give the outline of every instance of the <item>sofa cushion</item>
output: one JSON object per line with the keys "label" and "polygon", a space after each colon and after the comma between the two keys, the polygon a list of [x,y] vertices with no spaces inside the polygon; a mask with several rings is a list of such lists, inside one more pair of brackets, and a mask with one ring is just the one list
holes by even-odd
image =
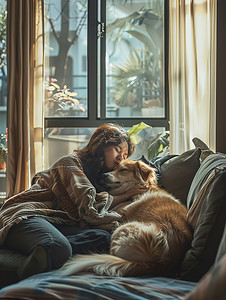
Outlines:
{"label": "sofa cushion", "polygon": [[204,276],[193,291],[187,296],[186,296],[184,300],[214,300],[212,299],[221,300],[226,299],[226,283],[225,285],[226,279],[226,253],[217,264],[213,266],[209,272]]}
{"label": "sofa cushion", "polygon": [[[226,155],[222,154],[212,154],[207,157],[201,165],[194,178],[188,196],[188,208],[189,206],[188,216],[193,205],[197,204],[196,201],[200,201],[201,205],[197,205],[199,211],[197,218],[197,222],[194,226],[194,234],[191,246],[186,254],[182,264],[181,277],[183,280],[198,281],[209,269],[214,263],[218,248],[221,239],[225,224],[226,216]],[[201,196],[199,194],[200,190],[205,186],[206,186]],[[214,174],[211,181],[210,179],[211,174]],[[195,208],[192,213],[196,213]],[[205,183],[209,180],[209,184]]]}
{"label": "sofa cushion", "polygon": [[189,209],[192,205],[193,203],[196,199],[200,190],[205,183],[208,178],[213,170],[216,168],[221,167],[219,166],[225,167],[226,161],[226,154],[216,153],[215,154],[211,154],[202,162],[201,166],[195,175],[194,179],[191,183],[187,199],[187,208]]}
{"label": "sofa cushion", "polygon": [[211,187],[212,182],[214,181],[217,175],[220,170],[218,168],[214,168],[210,173],[206,180],[200,188],[195,200],[192,204],[188,211],[187,217],[189,222],[192,226],[193,229],[195,229],[203,204],[206,198],[206,194]]}
{"label": "sofa cushion", "polygon": [[0,288],[19,281],[18,275],[17,274],[17,270],[20,264],[24,264],[23,263],[27,257],[23,255],[11,250],[5,249],[0,249]]}
{"label": "sofa cushion", "polygon": [[184,204],[186,205],[187,201],[187,197],[189,190],[190,186],[195,175],[200,166],[200,162],[201,148],[196,148],[185,152],[180,155],[171,158],[162,164],[160,166],[159,184],[170,193],[178,199]]}
{"label": "sofa cushion", "polygon": [[184,300],[197,300],[195,299],[203,300],[222,299],[226,299],[226,284],[225,286],[226,278],[226,223],[224,229],[224,230],[218,250],[214,265],[213,265],[209,271],[200,281],[196,287]]}
{"label": "sofa cushion", "polygon": [[226,253],[226,222],[225,224],[224,233],[223,233],[220,244],[218,248],[217,254],[216,256],[215,263],[217,263]]}

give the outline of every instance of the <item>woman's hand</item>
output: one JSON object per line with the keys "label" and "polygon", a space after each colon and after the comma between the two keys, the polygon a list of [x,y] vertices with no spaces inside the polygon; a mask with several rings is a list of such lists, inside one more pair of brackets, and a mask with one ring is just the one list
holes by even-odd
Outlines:
{"label": "woman's hand", "polygon": [[115,206],[132,198],[137,195],[142,194],[148,190],[149,189],[145,186],[144,185],[140,186],[132,188],[125,193],[120,195],[115,196],[113,197],[113,201],[110,207],[111,208],[115,207]]}

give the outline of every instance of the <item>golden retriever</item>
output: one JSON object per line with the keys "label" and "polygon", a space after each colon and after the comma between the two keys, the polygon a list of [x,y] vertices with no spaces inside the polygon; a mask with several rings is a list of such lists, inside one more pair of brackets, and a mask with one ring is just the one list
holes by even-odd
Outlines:
{"label": "golden retriever", "polygon": [[192,237],[192,230],[186,218],[187,212],[187,208],[166,191],[158,187],[155,170],[149,166],[139,161],[133,161],[127,160],[120,163],[114,171],[105,174],[103,178],[103,184],[107,187],[110,194],[117,195],[124,193],[134,186],[144,184],[148,187],[148,191],[128,203],[127,201],[115,209],[122,214],[122,223],[114,232],[111,239],[110,254],[101,254],[79,255],[75,256],[66,263],[60,271],[60,275],[71,275],[81,272],[93,272],[100,275],[117,276],[130,276],[149,275],[172,276],[176,275],[179,270],[180,265],[185,253],[190,245]]}

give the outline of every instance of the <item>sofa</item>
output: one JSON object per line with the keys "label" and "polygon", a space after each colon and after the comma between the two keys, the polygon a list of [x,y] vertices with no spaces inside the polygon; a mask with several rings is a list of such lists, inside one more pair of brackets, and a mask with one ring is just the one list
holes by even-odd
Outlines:
{"label": "sofa", "polygon": [[140,158],[157,169],[159,185],[177,197],[188,209],[188,219],[194,230],[192,243],[185,255],[181,265],[180,274],[175,278],[145,276],[139,277],[116,277],[98,276],[94,274],[79,274],[75,276],[60,276],[58,270],[35,275],[19,282],[17,274],[17,268],[27,257],[4,248],[0,248],[0,299],[118,299],[166,299],[202,300],[217,299],[226,299],[226,169],[226,155],[222,153],[214,153],[208,149],[197,147],[178,155],[169,155],[149,161],[144,157]]}

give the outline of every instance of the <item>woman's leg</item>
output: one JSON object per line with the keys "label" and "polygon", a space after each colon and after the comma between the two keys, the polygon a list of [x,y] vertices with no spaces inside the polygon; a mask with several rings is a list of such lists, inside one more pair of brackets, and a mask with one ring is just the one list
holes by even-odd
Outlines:
{"label": "woman's leg", "polygon": [[34,274],[59,268],[71,257],[72,253],[72,248],[67,238],[57,229],[48,221],[41,217],[33,217],[23,220],[18,224],[14,225],[10,230],[8,234],[4,245],[8,248],[15,250],[28,256],[28,257],[24,265],[20,267],[19,274],[20,278],[22,279]]}
{"label": "woman's leg", "polygon": [[71,245],[72,249],[73,255],[78,254],[93,253],[109,253],[110,249],[111,235],[112,234],[104,230],[98,229],[83,229],[81,228],[63,224],[54,224],[55,227],[67,238]]}

